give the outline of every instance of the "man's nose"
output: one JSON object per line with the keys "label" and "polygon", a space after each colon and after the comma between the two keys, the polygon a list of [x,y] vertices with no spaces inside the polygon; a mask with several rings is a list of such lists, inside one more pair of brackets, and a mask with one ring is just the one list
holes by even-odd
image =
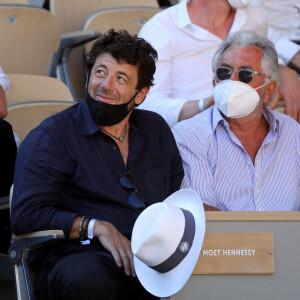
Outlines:
{"label": "man's nose", "polygon": [[114,86],[114,81],[112,77],[113,76],[109,76],[109,75],[105,77],[102,81],[101,86],[107,90],[113,90]]}
{"label": "man's nose", "polygon": [[231,76],[231,80],[235,81],[239,81],[239,70],[233,70],[233,72]]}

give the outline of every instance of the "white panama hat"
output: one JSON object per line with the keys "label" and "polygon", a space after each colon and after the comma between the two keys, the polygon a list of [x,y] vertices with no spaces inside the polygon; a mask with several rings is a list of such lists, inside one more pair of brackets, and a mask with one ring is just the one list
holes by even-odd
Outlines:
{"label": "white panama hat", "polygon": [[131,246],[134,257],[134,263],[137,276],[141,283],[148,292],[158,297],[168,297],[179,291],[185,284],[189,278],[195,266],[202,247],[205,231],[205,216],[202,202],[194,190],[183,189],[174,193],[162,202],[156,203],[148,207],[140,214],[135,223],[133,229],[131,242]]}

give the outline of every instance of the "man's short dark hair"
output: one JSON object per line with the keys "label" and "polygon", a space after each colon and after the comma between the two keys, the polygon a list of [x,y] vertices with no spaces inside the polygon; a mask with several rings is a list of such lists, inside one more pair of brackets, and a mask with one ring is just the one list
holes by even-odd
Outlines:
{"label": "man's short dark hair", "polygon": [[98,56],[103,53],[110,53],[118,62],[123,61],[129,64],[138,66],[138,81],[136,89],[141,89],[145,87],[149,87],[153,85],[153,76],[156,69],[155,62],[157,59],[157,51],[147,42],[142,38],[137,37],[137,35],[131,35],[125,30],[115,31],[111,28],[109,31],[94,42],[91,49],[87,55],[87,72],[89,77],[93,67]]}

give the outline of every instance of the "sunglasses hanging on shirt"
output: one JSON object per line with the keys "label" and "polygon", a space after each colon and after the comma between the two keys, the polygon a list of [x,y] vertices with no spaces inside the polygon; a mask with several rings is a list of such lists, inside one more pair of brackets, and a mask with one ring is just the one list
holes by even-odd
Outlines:
{"label": "sunglasses hanging on shirt", "polygon": [[129,194],[128,199],[129,203],[139,210],[141,210],[145,209],[147,205],[146,204],[142,196],[138,191],[135,185],[135,180],[133,176],[130,172],[128,172],[126,173],[121,175],[120,178],[120,183],[123,188],[128,189],[133,191]]}

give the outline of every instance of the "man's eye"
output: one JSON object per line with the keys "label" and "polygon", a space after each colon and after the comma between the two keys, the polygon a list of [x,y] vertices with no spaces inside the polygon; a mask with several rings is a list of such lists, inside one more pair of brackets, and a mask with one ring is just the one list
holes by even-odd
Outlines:
{"label": "man's eye", "polygon": [[120,76],[118,76],[118,80],[123,81],[121,82],[125,82],[125,81],[124,77]]}
{"label": "man's eye", "polygon": [[103,75],[104,73],[104,71],[102,70],[96,70],[96,74],[99,75]]}

